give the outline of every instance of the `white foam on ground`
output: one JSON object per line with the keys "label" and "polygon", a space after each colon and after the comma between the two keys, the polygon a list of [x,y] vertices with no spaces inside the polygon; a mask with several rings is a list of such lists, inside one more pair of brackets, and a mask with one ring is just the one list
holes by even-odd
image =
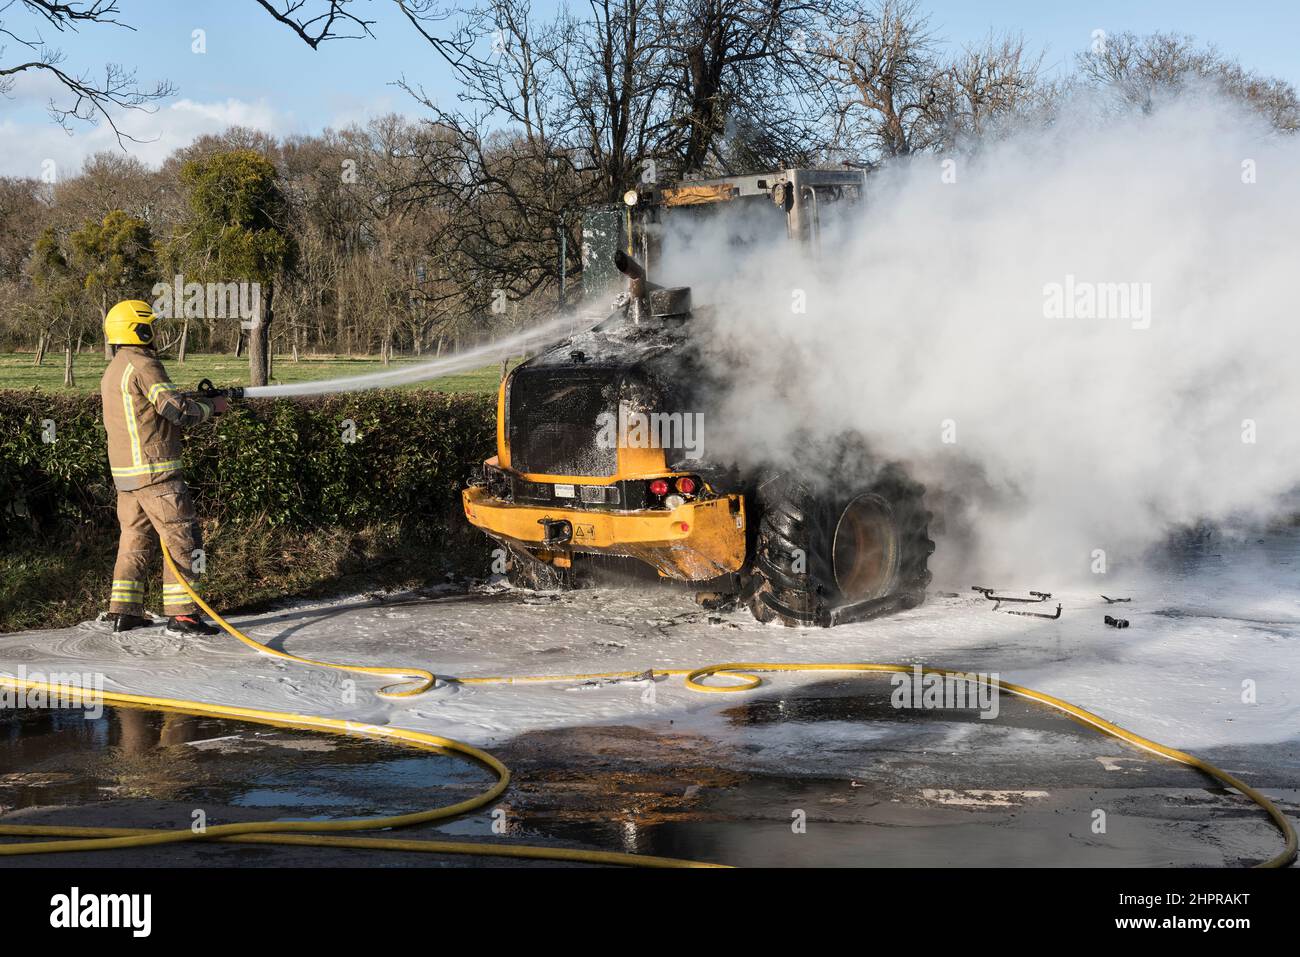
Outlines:
{"label": "white foam on ground", "polygon": [[[915,661],[986,672],[1065,698],[1156,741],[1191,750],[1251,745],[1269,765],[1276,745],[1295,742],[1300,723],[1300,531],[1289,530],[1249,544],[1212,549],[1194,567],[1124,580],[1108,576],[1091,592],[1060,593],[1044,605],[1006,606],[1046,612],[1063,603],[1063,618],[1052,621],[1001,614],[963,583],[935,584],[960,593],[955,599],[933,596],[923,607],[885,619],[829,629],[788,629],[755,623],[744,610],[719,616],[700,611],[687,595],[661,590],[594,590],[552,599],[530,593],[490,593],[402,605],[355,596],[233,619],[248,634],[294,654],[333,662],[427,668],[448,676],[521,675],[699,666],[724,661]],[[898,730],[843,722],[738,725],[722,713],[750,699],[839,678],[823,673],[770,675],[759,692],[707,696],[685,690],[679,677],[658,681],[649,701],[644,682],[447,687],[411,700],[383,700],[374,694],[387,680],[282,662],[256,653],[225,635],[188,643],[162,637],[157,627],[116,636],[83,627],[0,635],[0,672],[102,672],[107,690],[321,715],[425,730],[488,747],[526,731],[600,724],[627,725],[761,745],[762,762],[821,759],[855,741],[860,745],[882,735],[917,734],[901,721]],[[949,725],[955,735],[981,734],[992,721]],[[887,677],[842,679],[872,683],[883,699],[891,692]],[[1132,627],[1121,631],[1103,625],[1106,613],[1130,619]],[[1051,581],[981,584],[1052,590]],[[1131,603],[1107,605],[1098,595],[1133,596]],[[1245,681],[1255,683],[1255,703],[1242,701]]]}

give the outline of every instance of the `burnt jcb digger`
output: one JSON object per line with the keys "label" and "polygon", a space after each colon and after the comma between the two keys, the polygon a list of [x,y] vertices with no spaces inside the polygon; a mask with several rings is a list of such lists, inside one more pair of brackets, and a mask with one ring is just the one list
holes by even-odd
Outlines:
{"label": "burnt jcb digger", "polygon": [[783,221],[788,238],[817,247],[832,235],[832,208],[842,220],[862,201],[863,173],[855,170],[786,170],[771,174],[700,181],[677,187],[628,192],[624,206],[595,209],[584,220],[584,284],[588,299],[604,268],[627,282],[607,318],[525,360],[504,376],[497,399],[497,453],[463,492],[465,517],[504,547],[512,584],[547,591],[577,584],[587,566],[633,561],[653,568],[660,578],[693,583],[706,603],[744,602],[757,619],[793,626],[830,626],[912,607],[924,601],[932,550],[922,489],[899,464],[874,462],[864,441],[853,435],[809,445],[799,466],[744,467],[703,456],[696,425],[713,423],[728,383],[702,357],[708,308],[693,309],[690,289],[652,284],[645,267],[661,254],[665,223],[721,221],[733,225],[740,245]]}

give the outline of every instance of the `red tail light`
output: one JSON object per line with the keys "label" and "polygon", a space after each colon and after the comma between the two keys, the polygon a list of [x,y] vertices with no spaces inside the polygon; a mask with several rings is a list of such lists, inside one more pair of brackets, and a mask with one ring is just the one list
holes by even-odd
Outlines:
{"label": "red tail light", "polygon": [[650,482],[648,487],[651,494],[658,496],[666,495],[669,490],[668,482],[660,478]]}
{"label": "red tail light", "polygon": [[694,493],[696,489],[696,481],[692,478],[688,476],[682,476],[677,479],[675,483],[676,490],[685,495],[690,495]]}

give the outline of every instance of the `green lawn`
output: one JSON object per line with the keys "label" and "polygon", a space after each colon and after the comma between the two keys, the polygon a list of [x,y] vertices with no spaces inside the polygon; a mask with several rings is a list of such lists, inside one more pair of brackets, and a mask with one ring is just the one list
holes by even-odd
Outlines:
{"label": "green lawn", "polygon": [[[304,357],[296,363],[286,356],[276,356],[272,384],[333,378],[382,371],[384,367],[378,358],[322,357]],[[184,388],[194,387],[202,378],[210,378],[217,387],[248,384],[248,360],[222,354],[192,354],[183,365],[173,358],[163,360],[173,381]],[[0,353],[0,388],[9,389],[39,388],[54,391],[66,391],[62,385],[64,356],[61,352],[52,352],[41,367],[33,365],[33,353]],[[501,368],[495,364],[474,371],[421,382],[399,388],[492,394],[497,391]],[[96,391],[106,363],[100,353],[85,353],[74,357],[75,392]],[[390,368],[429,360],[425,359],[394,359]]]}

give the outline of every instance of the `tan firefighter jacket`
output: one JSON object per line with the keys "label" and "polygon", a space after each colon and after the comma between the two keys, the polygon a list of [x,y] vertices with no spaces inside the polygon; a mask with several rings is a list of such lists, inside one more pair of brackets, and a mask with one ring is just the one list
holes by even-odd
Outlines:
{"label": "tan firefighter jacket", "polygon": [[181,429],[207,421],[215,410],[207,400],[185,397],[171,381],[153,350],[135,346],[119,346],[101,381],[101,394],[111,470],[117,489],[128,491],[177,477],[181,468]]}

